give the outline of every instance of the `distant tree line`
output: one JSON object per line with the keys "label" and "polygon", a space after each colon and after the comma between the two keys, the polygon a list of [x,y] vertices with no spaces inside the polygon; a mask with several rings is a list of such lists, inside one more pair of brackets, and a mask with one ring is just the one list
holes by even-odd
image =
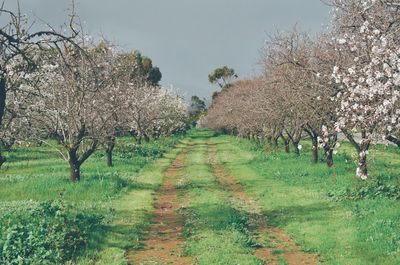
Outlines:
{"label": "distant tree line", "polygon": [[[306,133],[312,144],[312,161],[316,163],[318,159],[318,149],[322,147],[327,165],[333,166],[335,149],[339,146],[338,137],[339,133],[343,134],[358,152],[356,175],[363,179],[368,178],[367,156],[371,145],[380,141],[400,145],[400,37],[399,33],[400,19],[400,6],[396,1],[386,0],[381,1],[367,0],[332,0],[328,3],[333,7],[332,23],[330,32],[324,32],[313,38],[295,28],[289,32],[278,32],[268,37],[262,56],[263,74],[257,78],[235,82],[215,96],[206,116],[202,122],[209,128],[222,130],[229,133],[268,141],[276,147],[280,138],[288,153],[292,148],[298,155],[301,148],[300,141]],[[208,78],[214,83],[219,71]],[[226,83],[222,80],[221,86],[226,88]]]}
{"label": "distant tree line", "polygon": [[[106,40],[96,41],[85,33],[82,25],[78,24],[73,9],[70,16],[71,20],[59,31],[55,30],[31,32],[31,21],[19,12],[15,13],[2,7],[0,11],[0,15],[7,18],[6,24],[0,28],[0,167],[6,160],[4,151],[11,151],[14,145],[19,143],[51,144],[58,150],[60,155],[69,163],[71,181],[80,181],[80,167],[96,150],[105,148],[107,155],[107,164],[112,167],[112,154],[118,134],[130,134],[135,138],[137,143],[184,130],[188,121],[187,107],[182,97],[172,90],[164,88],[159,85],[162,75],[158,67],[154,66],[152,60],[137,51],[130,53],[125,52]],[[54,139],[58,144],[54,145]]]}

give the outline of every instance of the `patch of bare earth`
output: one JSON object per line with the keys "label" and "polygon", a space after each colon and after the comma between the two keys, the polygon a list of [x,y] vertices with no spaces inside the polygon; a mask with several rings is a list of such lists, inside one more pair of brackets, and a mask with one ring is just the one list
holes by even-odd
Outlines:
{"label": "patch of bare earth", "polygon": [[[250,225],[254,234],[259,242],[261,242],[262,246],[256,249],[254,255],[269,264],[281,264],[279,257],[283,257],[287,264],[292,265],[314,265],[318,263],[318,259],[316,255],[302,251],[301,246],[297,245],[284,231],[278,228],[268,226],[266,219],[262,214],[262,209],[260,205],[245,193],[242,185],[238,182],[236,177],[229,173],[229,170],[217,160],[217,149],[215,144],[208,143],[209,156],[214,174],[217,181],[230,192],[232,193],[234,199],[241,209],[245,210],[252,216]],[[269,238],[267,243],[265,238]]]}
{"label": "patch of bare earth", "polygon": [[174,185],[175,181],[181,174],[186,161],[186,152],[182,151],[164,174],[164,178],[163,183],[159,191],[155,204],[154,217],[148,231],[147,239],[143,243],[145,247],[141,250],[131,251],[126,255],[130,264],[157,265],[161,264],[176,265],[188,265],[192,264],[191,258],[182,255],[182,248],[184,241],[182,234],[183,226],[181,217],[177,212],[180,206],[178,199],[179,192]]}

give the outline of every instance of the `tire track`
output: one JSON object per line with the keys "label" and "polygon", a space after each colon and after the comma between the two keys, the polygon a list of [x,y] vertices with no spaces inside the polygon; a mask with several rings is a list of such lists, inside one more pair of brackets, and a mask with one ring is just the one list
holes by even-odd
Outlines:
{"label": "tire track", "polygon": [[[268,264],[282,264],[280,257],[283,257],[286,263],[290,265],[314,265],[318,263],[318,257],[315,255],[301,251],[301,246],[297,245],[284,231],[278,228],[268,226],[265,217],[262,213],[262,209],[260,205],[246,194],[242,185],[237,182],[237,178],[231,174],[228,174],[229,170],[217,160],[217,149],[216,144],[208,143],[209,158],[213,173],[219,183],[233,195],[234,204],[251,215],[250,225],[254,234],[258,241],[262,243],[262,247],[257,248],[253,254]],[[267,235],[270,238],[271,242],[265,242],[262,237]]]}
{"label": "tire track", "polygon": [[130,264],[141,264],[146,265],[163,264],[186,265],[192,264],[191,258],[182,255],[182,247],[185,242],[182,235],[183,227],[182,218],[177,212],[181,205],[178,199],[179,192],[175,186],[176,179],[182,175],[182,168],[186,165],[187,150],[183,150],[177,157],[164,174],[163,184],[158,192],[158,196],[155,203],[154,217],[148,231],[147,239],[142,243],[146,246],[141,250],[128,252],[127,257]]}

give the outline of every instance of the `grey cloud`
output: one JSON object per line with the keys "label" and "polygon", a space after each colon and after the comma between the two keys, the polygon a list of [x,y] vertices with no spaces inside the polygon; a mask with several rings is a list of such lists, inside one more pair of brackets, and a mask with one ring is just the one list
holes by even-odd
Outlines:
{"label": "grey cloud", "polygon": [[[210,85],[207,80],[207,75],[215,68],[222,65],[227,65],[236,69],[241,77],[252,75],[258,72],[257,62],[259,58],[259,50],[262,46],[267,32],[271,32],[275,29],[290,29],[296,22],[302,29],[312,32],[319,31],[327,20],[329,8],[318,0],[112,0],[76,0],[77,11],[92,35],[103,34],[110,39],[119,43],[127,50],[138,49],[144,54],[152,58],[153,62],[160,67],[163,74],[162,84],[177,86],[189,96],[194,94],[207,98],[217,88]],[[55,25],[64,23],[69,5],[69,0],[19,0],[23,11],[29,14],[32,12],[45,21]],[[15,0],[8,0],[5,5],[15,5]]]}

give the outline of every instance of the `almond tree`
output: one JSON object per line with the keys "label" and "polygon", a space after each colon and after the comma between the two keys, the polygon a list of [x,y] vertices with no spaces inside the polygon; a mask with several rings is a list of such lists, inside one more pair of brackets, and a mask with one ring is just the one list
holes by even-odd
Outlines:
{"label": "almond tree", "polygon": [[168,136],[172,135],[172,134],[184,131],[187,127],[189,121],[189,117],[188,106],[183,99],[177,92],[172,89],[168,88],[160,88],[160,96],[158,106],[158,110],[160,118],[156,120],[156,124],[154,126],[153,137]]}
{"label": "almond tree", "polygon": [[95,46],[87,42],[87,36],[82,36],[79,49],[67,44],[62,48],[61,53],[50,53],[40,67],[41,72],[40,85],[40,95],[35,98],[38,102],[34,119],[36,128],[42,141],[46,142],[47,135],[52,134],[63,147],[58,151],[69,162],[71,181],[80,181],[80,167],[95,151],[108,132],[109,120],[114,113],[113,107],[106,92],[111,87],[110,68],[109,61],[104,59],[108,46]]}
{"label": "almond tree", "polygon": [[274,89],[274,93],[269,96],[269,104],[274,107],[270,108],[275,112],[280,112],[281,122],[278,122],[282,128],[281,137],[284,141],[285,145],[285,150],[289,153],[289,144],[292,143],[295,153],[299,155],[301,146],[299,144],[305,126],[309,118],[307,114],[310,114],[310,108],[313,104],[312,99],[314,95],[312,88],[312,81],[309,77],[313,75],[313,69],[311,69],[309,63],[311,54],[310,50],[312,43],[308,36],[299,32],[296,29],[288,34],[278,33],[270,37],[265,48],[264,69],[265,74],[272,83],[268,86]]}
{"label": "almond tree", "polygon": [[[9,75],[7,84],[8,86],[5,112],[3,118],[3,122],[0,126],[0,151],[6,151],[11,151],[12,146],[21,139],[25,139],[30,133],[30,114],[34,102],[31,101],[31,97],[32,93],[35,93],[35,89],[27,85],[20,82],[21,79],[16,72],[14,76]],[[0,152],[0,167],[6,160],[5,156],[2,156]],[[17,85],[19,89],[12,89]]]}
{"label": "almond tree", "polygon": [[74,21],[75,17],[73,7],[68,26],[71,36],[66,36],[59,33],[48,25],[51,30],[44,30],[33,32],[30,30],[33,22],[28,20],[26,16],[22,15],[19,9],[15,12],[4,8],[4,2],[0,9],[0,17],[7,21],[0,29],[0,138],[0,166],[5,162],[5,158],[2,154],[2,149],[9,148],[16,138],[16,132],[24,128],[17,128],[18,124],[26,123],[26,116],[27,112],[22,112],[20,107],[23,96],[17,95],[21,89],[20,79],[30,79],[32,74],[37,66],[36,63],[37,50],[52,48],[58,49],[62,43],[67,42],[72,44],[77,34],[74,28],[75,24]]}
{"label": "almond tree", "polygon": [[208,127],[246,137],[259,139],[264,138],[265,134],[264,132],[265,118],[266,117],[260,102],[260,95],[258,92],[263,83],[261,79],[256,79],[254,80],[240,80],[234,83],[228,88],[222,90],[214,99],[209,109],[204,122]]}
{"label": "almond tree", "polygon": [[306,34],[294,30],[286,34],[277,33],[267,41],[262,60],[264,71],[262,78],[236,82],[215,95],[207,115],[202,122],[211,128],[224,130],[230,133],[242,136],[261,138],[265,137],[277,146],[279,136],[284,140],[285,150],[289,153],[289,144],[293,145],[295,152],[299,154],[299,143],[304,131],[309,135],[312,142],[313,163],[318,161],[318,146],[323,148],[328,166],[333,166],[333,150],[337,146],[338,132],[343,133],[358,152],[358,164],[357,175],[363,179],[367,179],[367,157],[369,146],[381,137],[400,146],[400,112],[399,108],[400,66],[400,35],[398,29],[400,25],[400,4],[393,0],[331,0],[334,7],[334,17],[331,32],[323,34],[313,40]]}
{"label": "almond tree", "polygon": [[286,152],[290,151],[291,143],[296,154],[300,153],[301,146],[299,143],[303,136],[303,131],[308,133],[312,142],[313,163],[318,161],[318,148],[320,143],[324,149],[328,166],[333,166],[333,152],[337,139],[337,132],[327,133],[327,126],[333,127],[336,120],[335,111],[335,103],[330,99],[337,93],[335,85],[332,81],[331,70],[337,61],[336,51],[326,43],[323,37],[314,42],[305,34],[299,32],[295,29],[287,34],[278,33],[270,37],[265,48],[263,57],[264,71],[264,77],[235,82],[228,88],[223,89],[214,99],[207,116],[207,124],[212,127],[226,130],[239,135],[262,139],[267,138],[273,145],[278,146],[278,138],[283,138]]}
{"label": "almond tree", "polygon": [[[341,85],[342,91],[337,94],[336,100],[341,104],[337,111],[338,115],[337,130],[343,132],[356,149],[358,153],[358,161],[357,176],[365,180],[368,176],[367,163],[367,156],[369,148],[374,140],[374,135],[386,135],[387,138],[398,133],[400,129],[400,88],[400,76],[399,72],[400,52],[398,27],[400,22],[399,10],[400,6],[393,1],[378,1],[367,0],[363,1],[347,1],[335,2],[337,7],[337,42],[340,48],[347,51],[353,60],[345,67],[335,66],[333,73],[336,83]],[[361,132],[361,141],[357,140],[351,132]]]}
{"label": "almond tree", "polygon": [[126,123],[130,131],[133,131],[137,142],[140,144],[143,140],[147,142],[152,138],[170,134],[179,129],[186,123],[187,117],[187,107],[183,102],[182,98],[175,93],[167,89],[145,83],[146,84],[128,83],[129,91],[127,102],[127,106],[125,115],[127,120]]}

